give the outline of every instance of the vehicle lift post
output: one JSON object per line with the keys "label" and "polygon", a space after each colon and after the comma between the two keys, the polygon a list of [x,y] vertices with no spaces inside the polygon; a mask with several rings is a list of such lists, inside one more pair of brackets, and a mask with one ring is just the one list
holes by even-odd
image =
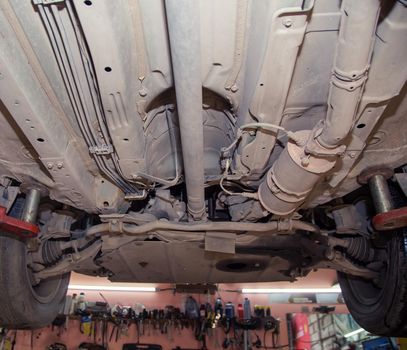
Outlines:
{"label": "vehicle lift post", "polygon": [[358,178],[358,182],[362,184],[368,184],[372,198],[376,213],[372,220],[373,225],[376,230],[383,231],[392,230],[407,226],[407,206],[395,209],[387,180],[391,178],[394,175],[393,170],[386,168],[371,168],[363,171]]}

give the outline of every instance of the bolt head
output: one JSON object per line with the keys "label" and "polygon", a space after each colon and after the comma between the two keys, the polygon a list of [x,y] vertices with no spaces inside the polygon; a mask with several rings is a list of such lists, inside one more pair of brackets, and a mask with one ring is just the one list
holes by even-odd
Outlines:
{"label": "bolt head", "polygon": [[292,19],[288,18],[284,18],[286,19],[283,19],[283,25],[287,28],[291,27],[293,23]]}
{"label": "bolt head", "polygon": [[301,160],[301,165],[304,167],[308,167],[309,163],[310,162],[309,157],[303,157]]}
{"label": "bolt head", "polygon": [[237,92],[238,91],[238,87],[235,83],[233,86],[231,86],[230,90],[233,92]]}

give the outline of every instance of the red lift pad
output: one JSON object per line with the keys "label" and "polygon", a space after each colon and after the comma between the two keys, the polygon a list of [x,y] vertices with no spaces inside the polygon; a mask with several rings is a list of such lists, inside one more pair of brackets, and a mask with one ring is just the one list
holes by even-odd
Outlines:
{"label": "red lift pad", "polygon": [[6,208],[0,206],[0,230],[4,231],[8,233],[11,233],[23,238],[29,238],[36,237],[39,231],[39,227],[36,225],[14,218],[6,215]]}
{"label": "red lift pad", "polygon": [[384,213],[380,213],[374,216],[372,220],[373,225],[375,229],[380,231],[383,230],[392,230],[403,227],[407,227],[407,207],[401,207],[403,208],[394,209]]}

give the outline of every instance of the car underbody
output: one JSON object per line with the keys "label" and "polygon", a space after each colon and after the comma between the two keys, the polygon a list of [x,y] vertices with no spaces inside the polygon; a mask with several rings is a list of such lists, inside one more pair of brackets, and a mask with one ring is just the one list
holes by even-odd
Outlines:
{"label": "car underbody", "polygon": [[349,276],[371,280],[379,286],[383,284],[382,271],[389,256],[382,238],[405,224],[404,197],[407,156],[407,104],[405,83],[407,75],[407,11],[405,1],[351,0],[198,1],[178,0],[36,0],[32,1],[0,0],[0,206],[5,208],[2,229],[21,238],[28,250],[27,261],[33,286],[71,271],[106,277],[113,281],[188,283],[247,282],[294,280],[317,268],[331,268]]}

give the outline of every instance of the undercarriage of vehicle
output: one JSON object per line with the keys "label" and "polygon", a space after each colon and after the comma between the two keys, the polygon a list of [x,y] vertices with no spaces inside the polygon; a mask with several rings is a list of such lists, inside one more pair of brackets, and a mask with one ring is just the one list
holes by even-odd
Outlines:
{"label": "undercarriage of vehicle", "polygon": [[[317,268],[337,269],[346,299],[353,280],[370,283],[369,288],[383,290],[392,268],[395,247],[405,241],[407,176],[407,104],[405,84],[407,73],[407,11],[405,1],[353,0],[196,1],[186,0],[85,0],[0,0],[0,228],[3,234],[0,247],[5,256],[11,240],[20,242],[16,250],[25,257],[30,288],[41,297],[48,281],[68,280],[71,270],[123,282],[193,283],[293,281]],[[402,318],[375,331],[385,334],[405,334]],[[25,328],[36,322],[16,320],[0,315],[2,322]],[[399,251],[398,270],[404,276],[406,251]],[[399,289],[407,290],[407,281]]]}

